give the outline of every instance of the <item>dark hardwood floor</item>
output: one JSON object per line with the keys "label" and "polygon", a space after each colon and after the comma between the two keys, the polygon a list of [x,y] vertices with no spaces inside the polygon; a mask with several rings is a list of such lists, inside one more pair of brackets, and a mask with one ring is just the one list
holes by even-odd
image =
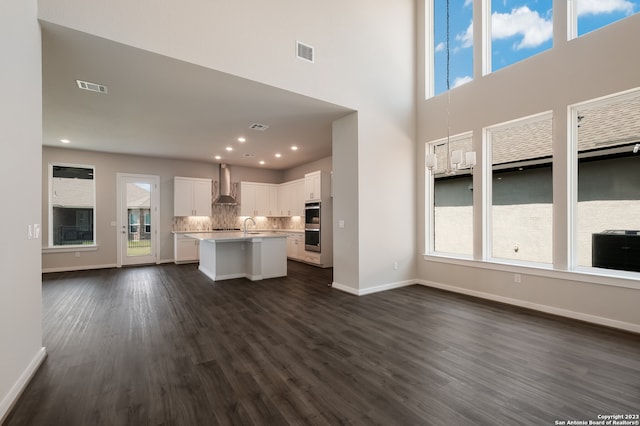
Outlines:
{"label": "dark hardwood floor", "polygon": [[343,424],[420,425],[554,425],[556,420],[597,420],[598,414],[635,414],[640,412],[640,336],[415,285],[359,298],[330,288],[331,272],[290,261],[288,278],[251,282],[243,279],[212,283],[192,265],[170,265],[48,274],[43,277],[44,343],[49,355],[7,419],[5,425],[208,425],[245,424],[268,425],[290,424],[331,425]]}

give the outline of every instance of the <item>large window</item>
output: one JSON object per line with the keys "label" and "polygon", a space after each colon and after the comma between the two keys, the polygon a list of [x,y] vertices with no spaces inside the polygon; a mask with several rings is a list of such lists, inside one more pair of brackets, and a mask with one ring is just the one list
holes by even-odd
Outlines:
{"label": "large window", "polygon": [[572,28],[575,34],[569,34],[569,38],[582,35],[603,27],[640,11],[640,0],[568,0],[570,5],[574,5],[575,9],[569,8],[570,18],[573,25],[570,25],[570,32]]}
{"label": "large window", "polygon": [[89,245],[95,245],[95,191],[94,168],[90,166],[69,165],[61,164],[51,164],[49,168],[50,188],[49,235],[49,245],[53,247],[58,246]]}
{"label": "large window", "polygon": [[575,160],[577,165],[574,232],[574,261],[577,267],[593,267],[640,272],[640,90],[579,105],[572,107]]}
{"label": "large window", "polygon": [[488,247],[489,257],[499,259],[552,264],[552,210],[553,204],[552,181],[552,120],[550,112],[544,114],[491,127],[486,130],[486,146],[491,164],[491,172],[487,190],[491,201],[488,213],[489,242]]}
{"label": "large window", "polygon": [[[451,89],[473,80],[473,2],[469,0],[449,0],[449,17],[447,17],[447,0],[434,0],[433,6],[434,10],[433,32],[434,70],[434,95],[447,91],[447,55],[449,55],[449,83]],[[447,45],[447,18],[449,22],[449,42]]]}
{"label": "large window", "polygon": [[430,227],[430,252],[459,255],[466,257],[471,257],[473,253],[473,180],[469,168],[455,169],[451,163],[452,152],[457,151],[468,152],[472,150],[472,133],[468,133],[426,144],[427,153],[435,154],[436,164],[429,174],[429,188]]}
{"label": "large window", "polygon": [[[553,44],[553,0],[483,0],[484,22],[473,22],[473,0],[429,0],[426,4],[426,19],[427,73],[426,77],[427,97],[445,92],[447,88],[447,55],[449,59],[449,77],[450,89],[473,80],[474,27],[482,26],[483,39],[475,43],[475,47],[482,50],[482,73],[486,74],[496,71],[552,48]],[[567,0],[566,10],[560,11],[559,17],[566,11],[568,39],[572,39],[640,12],[640,0]],[[447,33],[447,21],[450,27]]]}
{"label": "large window", "polygon": [[504,0],[500,1],[494,0],[491,3],[491,67],[486,67],[493,71],[498,70],[551,48],[553,35],[552,12],[552,0]]}

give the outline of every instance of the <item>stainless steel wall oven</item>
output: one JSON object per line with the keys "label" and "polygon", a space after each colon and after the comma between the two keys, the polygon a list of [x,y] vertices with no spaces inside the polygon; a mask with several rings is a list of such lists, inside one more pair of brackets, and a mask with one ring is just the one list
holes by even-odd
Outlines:
{"label": "stainless steel wall oven", "polygon": [[321,216],[321,205],[319,202],[305,203],[305,250],[310,251],[319,252],[321,251],[320,244]]}

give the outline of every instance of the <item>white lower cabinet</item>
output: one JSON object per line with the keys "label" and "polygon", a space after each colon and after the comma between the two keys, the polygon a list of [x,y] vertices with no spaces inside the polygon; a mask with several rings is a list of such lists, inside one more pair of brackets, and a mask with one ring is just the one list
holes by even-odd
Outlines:
{"label": "white lower cabinet", "polygon": [[299,260],[301,258],[301,254],[304,250],[304,236],[298,233],[289,233],[287,237],[287,257],[293,259]]}
{"label": "white lower cabinet", "polygon": [[175,263],[184,263],[199,262],[199,240],[187,237],[182,234],[174,234],[174,259]]}
{"label": "white lower cabinet", "polygon": [[316,265],[321,265],[321,253],[306,251],[304,245],[304,233],[287,233],[287,257],[294,260],[297,260]]}

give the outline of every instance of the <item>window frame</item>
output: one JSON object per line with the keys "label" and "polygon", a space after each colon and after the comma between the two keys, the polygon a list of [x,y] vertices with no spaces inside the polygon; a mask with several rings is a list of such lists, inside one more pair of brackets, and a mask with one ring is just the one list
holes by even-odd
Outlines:
{"label": "window frame", "polygon": [[[456,141],[469,139],[473,142],[473,131],[467,131],[458,134],[430,141],[425,143],[425,156],[424,160],[425,174],[425,211],[426,215],[425,228],[425,246],[424,250],[426,255],[433,256],[460,259],[472,260],[474,257],[473,249],[470,255],[440,251],[435,250],[435,199],[435,175],[426,168],[426,155],[435,152],[435,147],[447,142],[448,139],[450,143]],[[475,232],[472,221],[472,230],[471,238],[474,239]],[[472,209],[475,210],[475,205],[472,204]],[[472,213],[473,218],[476,213]]]}
{"label": "window frame", "polygon": [[640,13],[640,11],[636,11],[626,16],[589,31],[581,35],[579,33],[579,27],[578,4],[579,0],[567,0],[567,40],[569,41],[583,36],[599,30],[608,26],[616,23],[636,14]]}
{"label": "window frame", "polygon": [[[87,250],[95,250],[98,244],[97,239],[97,217],[96,168],[94,165],[81,164],[58,162],[53,161],[48,164],[48,208],[47,212],[48,216],[48,243],[46,248],[49,251],[77,251],[82,249]],[[53,171],[56,166],[63,167],[67,167],[88,169],[92,169],[92,191],[93,189],[92,203],[93,221],[92,226],[93,240],[92,244],[80,244],[58,245],[54,245],[53,228],[53,184],[54,180]]]}
{"label": "window frame", "polygon": [[[425,6],[425,31],[424,35],[425,49],[425,99],[427,99],[447,93],[447,90],[440,93],[436,94],[435,63],[436,48],[435,31],[435,0],[425,0],[424,4]],[[471,70],[471,76],[472,80],[476,78],[475,71],[475,62],[476,58],[475,51],[477,44],[474,36],[473,43],[471,47],[471,59],[472,63]],[[472,23],[475,16],[475,2],[472,5]],[[488,0],[482,0],[482,7],[484,8],[485,4]],[[453,85],[453,81],[450,81],[451,87],[449,91],[454,89]],[[455,37],[455,34],[450,34],[450,43],[451,37]]]}
{"label": "window frame", "polygon": [[578,117],[579,109],[588,106],[603,106],[611,103],[616,100],[623,100],[640,96],[640,87],[635,88],[572,104],[567,106],[567,114],[569,126],[567,130],[568,136],[568,141],[567,145],[568,155],[569,186],[568,191],[569,198],[568,207],[569,236],[568,247],[569,270],[577,273],[626,279],[630,278],[637,280],[640,276],[639,272],[583,266],[578,265],[578,257],[579,253],[578,244],[578,171],[579,167],[578,136],[577,130],[579,122]]}
{"label": "window frame", "polygon": [[[483,190],[483,201],[482,205],[483,217],[483,240],[482,244],[483,250],[483,259],[493,263],[536,267],[542,269],[553,269],[554,265],[553,260],[553,251],[551,254],[552,261],[548,263],[524,260],[517,260],[497,257],[493,256],[493,149],[491,137],[491,133],[496,130],[507,128],[515,124],[523,124],[550,119],[553,127],[553,110],[549,110],[526,116],[484,127],[482,132],[483,140],[483,153],[484,153],[482,166],[484,170],[482,182]],[[554,236],[553,231],[555,227],[552,222],[552,233],[551,238],[553,250],[553,241]],[[554,159],[552,153],[551,164],[553,174],[553,167]],[[553,131],[551,144],[553,144]]]}

